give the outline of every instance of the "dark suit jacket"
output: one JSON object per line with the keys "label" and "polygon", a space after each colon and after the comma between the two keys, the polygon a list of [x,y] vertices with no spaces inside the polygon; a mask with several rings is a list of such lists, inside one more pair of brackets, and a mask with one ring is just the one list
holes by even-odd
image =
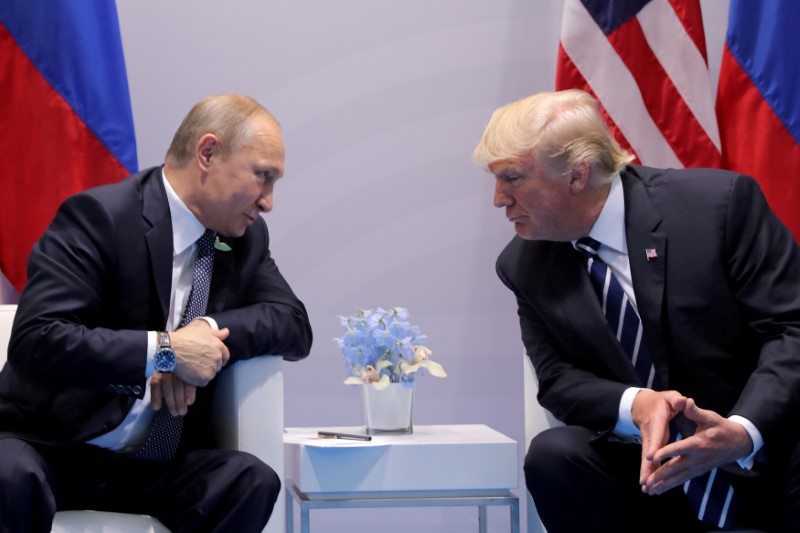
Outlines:
{"label": "dark suit jacket", "polygon": [[[159,167],[150,168],[118,183],[78,193],[65,201],[48,229],[35,245],[28,261],[28,282],[21,296],[9,346],[8,363],[0,373],[0,432],[13,434],[35,442],[62,444],[86,441],[119,425],[135,399],[145,393],[147,330],[164,330],[171,288],[173,239],[170,213]],[[229,252],[216,251],[207,312],[222,328],[231,328],[226,343],[232,355],[228,368],[237,360],[264,354],[280,354],[291,360],[307,356],[313,338],[305,308],[286,283],[270,255],[268,230],[260,216],[241,238],[220,238],[233,249]],[[198,427],[199,437],[208,437],[206,419],[213,385],[198,389],[198,398],[185,419],[185,435]]]}
{"label": "dark suit jacket", "polygon": [[[701,408],[711,409],[726,417],[736,413],[752,421],[764,436],[766,449],[796,438],[800,408],[800,249],[792,236],[769,209],[756,183],[750,177],[717,170],[664,170],[629,165],[622,173],[628,250],[635,297],[660,381],[694,399]],[[614,426],[622,393],[628,386],[642,386],[633,367],[606,323],[581,256],[569,242],[525,241],[516,236],[500,255],[497,262],[498,275],[517,297],[523,342],[536,370],[539,382],[539,402],[565,423],[606,431]],[[644,249],[654,248],[658,257],[648,261]]]}

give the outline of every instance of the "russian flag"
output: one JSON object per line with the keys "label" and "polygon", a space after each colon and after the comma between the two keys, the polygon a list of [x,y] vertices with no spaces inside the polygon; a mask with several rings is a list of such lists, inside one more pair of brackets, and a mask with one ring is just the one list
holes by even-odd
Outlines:
{"label": "russian flag", "polygon": [[722,144],[723,165],[727,168],[753,176],[760,184],[771,207],[793,233],[796,239],[800,240],[800,33],[797,26],[800,19],[800,3],[796,0],[772,0],[760,2],[745,0],[731,0],[728,28],[721,66],[716,108]]}
{"label": "russian flag", "polygon": [[26,262],[33,245],[49,224],[61,202],[71,194],[90,187],[119,180],[138,169],[133,121],[116,6],[113,0],[70,1],[56,0],[1,0],[0,6],[0,181],[0,269],[17,290],[21,291],[26,281]]}

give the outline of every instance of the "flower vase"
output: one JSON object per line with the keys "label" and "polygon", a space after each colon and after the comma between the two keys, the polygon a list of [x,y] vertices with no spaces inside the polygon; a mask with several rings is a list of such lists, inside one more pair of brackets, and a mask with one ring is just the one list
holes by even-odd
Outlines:
{"label": "flower vase", "polygon": [[405,387],[399,383],[390,383],[388,387],[382,390],[368,384],[362,385],[366,433],[370,435],[393,434],[411,434],[413,430],[412,423],[412,413],[414,389],[410,387]]}

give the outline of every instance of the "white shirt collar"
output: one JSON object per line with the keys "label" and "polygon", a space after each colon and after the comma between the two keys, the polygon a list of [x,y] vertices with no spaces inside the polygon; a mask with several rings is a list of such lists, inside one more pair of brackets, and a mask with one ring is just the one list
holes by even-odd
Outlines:
{"label": "white shirt collar", "polygon": [[162,167],[162,178],[165,188],[171,216],[173,236],[173,251],[174,255],[178,255],[195,243],[206,230],[204,226],[186,206],[176,193],[169,183]]}
{"label": "white shirt collar", "polygon": [[618,174],[613,177],[607,200],[598,218],[590,231],[589,236],[604,245],[627,255],[627,249],[625,223],[625,217],[624,194],[620,175]]}

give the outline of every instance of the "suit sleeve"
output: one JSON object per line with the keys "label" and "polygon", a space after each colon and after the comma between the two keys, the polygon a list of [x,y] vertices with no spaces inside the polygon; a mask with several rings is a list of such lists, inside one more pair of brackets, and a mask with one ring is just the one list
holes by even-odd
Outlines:
{"label": "suit sleeve", "polygon": [[231,285],[228,293],[240,295],[234,302],[227,302],[225,309],[209,313],[221,328],[230,328],[231,334],[225,342],[231,353],[232,360],[246,359],[260,355],[280,355],[287,360],[300,360],[308,355],[312,342],[312,332],[306,309],[280,272],[269,251],[269,235],[266,223],[260,218],[252,227],[250,242],[240,244],[246,247],[247,257],[245,263],[254,263],[254,268],[243,268],[250,273],[245,279],[229,279],[222,282]]}
{"label": "suit sleeve", "polygon": [[748,176],[739,176],[733,183],[730,193],[725,248],[729,267],[731,285],[751,329],[760,342],[757,366],[747,382],[731,414],[741,415],[753,422],[761,432],[767,446],[781,439],[787,432],[796,432],[797,414],[800,410],[800,250],[793,236],[769,208],[757,184]]}
{"label": "suit sleeve", "polygon": [[502,282],[516,294],[522,339],[527,354],[531,359],[537,375],[539,403],[558,419],[568,424],[579,425],[603,432],[612,430],[616,423],[620,399],[627,386],[610,377],[597,356],[596,352],[589,344],[583,349],[565,346],[561,337],[555,332],[554,328],[575,339],[576,335],[569,324],[549,325],[530,300],[530,290],[512,282],[510,272],[514,272],[513,278],[525,286],[525,281],[539,277],[518,260],[521,254],[515,256],[508,248],[498,259],[497,272]]}
{"label": "suit sleeve", "polygon": [[105,282],[115,268],[114,242],[117,231],[114,221],[102,203],[90,194],[79,194],[65,201],[47,230],[33,248],[28,261],[28,282],[19,303],[9,347],[9,363],[17,374],[36,383],[80,389],[108,391],[109,383],[121,384],[131,389],[137,385],[138,397],[144,391],[147,340],[146,331],[111,327],[89,327],[85,324],[103,323],[105,314],[101,302],[108,288]]}

